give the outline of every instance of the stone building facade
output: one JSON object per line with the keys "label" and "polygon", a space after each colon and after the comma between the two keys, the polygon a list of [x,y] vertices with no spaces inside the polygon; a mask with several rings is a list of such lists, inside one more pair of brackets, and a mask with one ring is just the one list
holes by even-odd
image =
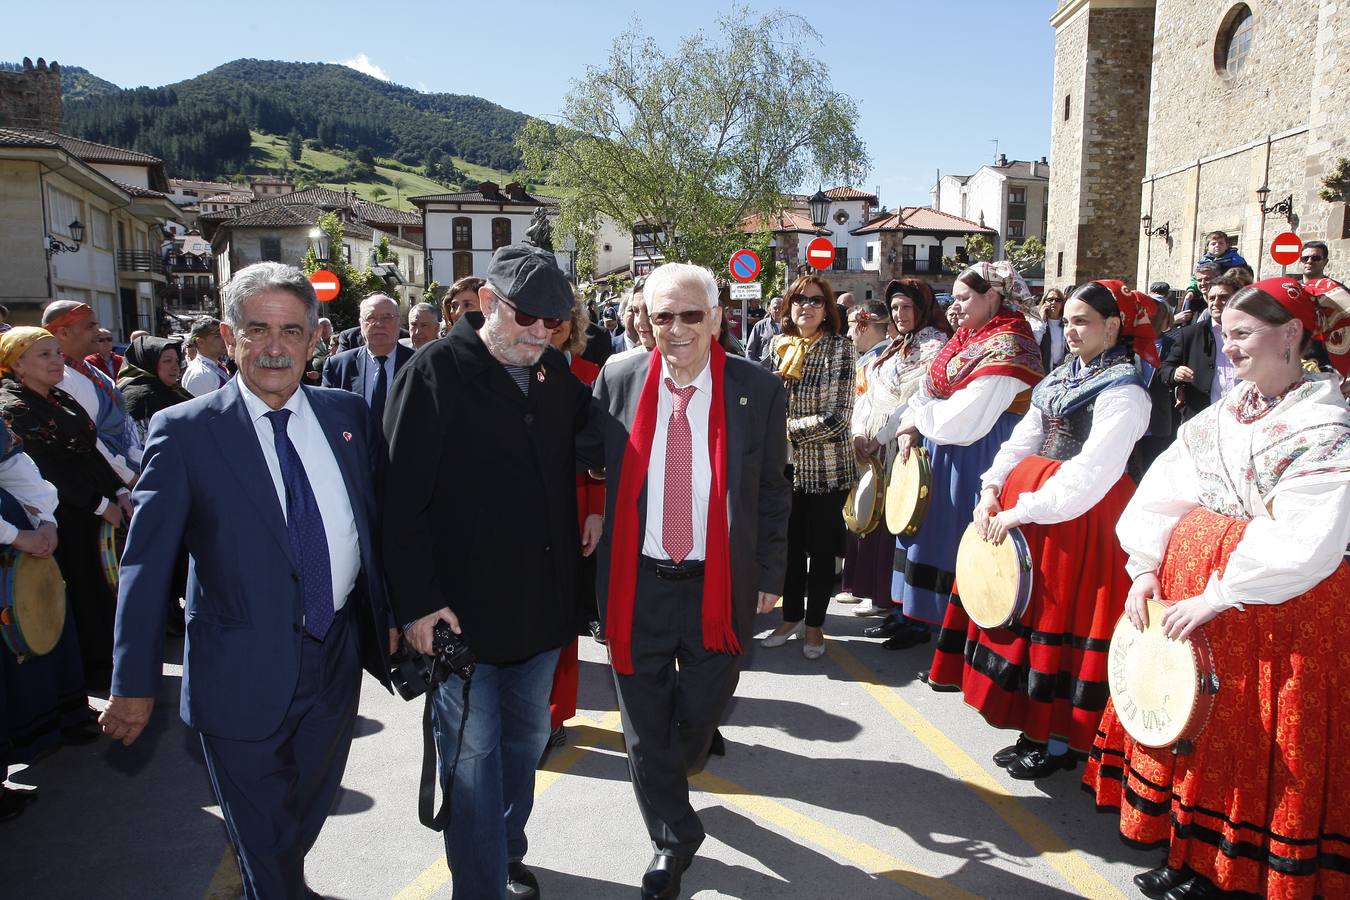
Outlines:
{"label": "stone building facade", "polygon": [[[1290,229],[1306,240],[1325,240],[1331,249],[1330,274],[1344,279],[1350,272],[1350,237],[1344,203],[1321,200],[1322,180],[1350,150],[1350,6],[1342,0],[1255,0],[1198,4],[1184,0],[1062,0],[1052,23],[1056,28],[1056,63],[1047,285],[1062,286],[1094,278],[1123,275],[1141,287],[1156,279],[1184,288],[1209,231],[1227,232],[1261,278],[1282,273],[1268,253],[1273,236]],[[1258,191],[1268,189],[1267,209],[1290,197],[1292,213],[1263,213]],[[1166,224],[1166,234],[1145,235],[1139,219],[1145,215],[1154,230]],[[1142,80],[1147,97],[1146,117],[1133,94]],[[1140,60],[1152,60],[1142,78]],[[1133,197],[1125,196],[1132,178]]]}
{"label": "stone building facade", "polygon": [[59,132],[63,121],[63,113],[60,66],[56,61],[48,64],[40,57],[36,65],[28,58],[24,58],[22,71],[0,71],[0,127],[31,128]]}

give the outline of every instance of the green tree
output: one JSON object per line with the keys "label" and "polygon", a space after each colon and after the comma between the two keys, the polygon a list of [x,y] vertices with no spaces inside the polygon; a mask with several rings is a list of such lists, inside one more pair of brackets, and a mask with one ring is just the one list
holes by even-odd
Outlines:
{"label": "green tree", "polygon": [[781,208],[784,194],[821,179],[855,181],[865,174],[869,160],[856,130],[857,104],[831,86],[828,67],[819,59],[820,36],[799,16],[777,13],[759,16],[738,5],[712,31],[687,35],[671,53],[634,28],[615,39],[606,65],[590,67],[572,86],[557,125],[531,120],[515,139],[529,180],[559,186],[563,195],[557,229],[578,239],[594,230],[602,213],[621,223],[647,222],[661,226],[656,247],[669,259],[687,259],[721,270],[729,247],[739,242],[738,223],[748,214]]}
{"label": "green tree", "polygon": [[303,144],[301,135],[297,130],[292,129],[287,138],[288,144],[288,153],[291,160],[299,162],[301,158],[303,150]]}
{"label": "green tree", "polygon": [[[1045,247],[1039,239],[1033,236],[1020,241],[1005,241],[1003,258],[1009,261],[1020,272],[1027,272],[1043,264],[1045,257]],[[992,243],[981,234],[973,233],[966,236],[963,255],[948,255],[943,257],[943,266],[945,270],[955,273],[976,262],[994,260],[994,249]]]}
{"label": "green tree", "polygon": [[1334,169],[1320,181],[1322,186],[1319,190],[1319,197],[1323,200],[1329,202],[1342,202],[1350,200],[1350,159],[1338,158]]}
{"label": "green tree", "polygon": [[371,200],[378,202],[387,198],[389,192],[382,186],[376,185],[368,190]]}
{"label": "green tree", "polygon": [[396,194],[396,207],[401,206],[401,196],[407,186],[407,180],[401,176],[396,175],[390,179],[390,183],[394,187]]}
{"label": "green tree", "polygon": [[312,248],[308,248],[300,266],[307,276],[322,267],[336,274],[342,286],[338,297],[322,306],[321,314],[329,318],[337,331],[356,326],[359,322],[359,305],[362,298],[368,294],[384,287],[382,280],[371,271],[369,267],[359,268],[348,263],[340,253],[345,235],[345,228],[342,220],[336,213],[325,213],[318,219],[317,228],[326,235],[330,247],[335,248],[331,255],[338,257],[320,264]]}

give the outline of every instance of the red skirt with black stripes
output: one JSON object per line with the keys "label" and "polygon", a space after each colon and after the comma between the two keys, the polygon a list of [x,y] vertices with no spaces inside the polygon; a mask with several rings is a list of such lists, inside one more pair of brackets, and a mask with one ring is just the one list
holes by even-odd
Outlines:
{"label": "red skirt with black stripes", "polygon": [[[1284,603],[1227,610],[1205,625],[1220,682],[1214,712],[1191,753],[1183,756],[1134,744],[1108,704],[1082,781],[1101,809],[1119,810],[1121,836],[1134,845],[1167,847],[1170,867],[1188,866],[1225,890],[1255,893],[1274,898],[1350,897],[1350,654],[1350,625],[1344,612],[1350,607],[1350,566],[1344,564],[1312,590]],[[1200,595],[1212,572],[1222,570],[1247,524],[1200,508],[1189,513],[1173,532],[1160,574],[1162,595],[1172,600]]]}
{"label": "red skirt with black stripes", "polygon": [[[1135,490],[1134,482],[1123,474],[1094,508],[1074,520],[1052,525],[1022,525],[1021,530],[1031,553],[1033,570],[1032,593],[1022,620],[1009,627],[985,630],[970,621],[960,602],[960,584],[954,585],[929,675],[929,685],[938,690],[956,690],[995,727],[1016,729],[1040,744],[1055,736],[1083,754],[1090,748],[1109,695],[1106,657],[1111,634],[1121,613],[1129,585],[1124,556],[1115,534],[1115,525]],[[1037,491],[1056,473],[1062,463],[1033,455],[1021,461],[1010,474],[999,498],[1003,509],[1011,508],[1022,494]]]}

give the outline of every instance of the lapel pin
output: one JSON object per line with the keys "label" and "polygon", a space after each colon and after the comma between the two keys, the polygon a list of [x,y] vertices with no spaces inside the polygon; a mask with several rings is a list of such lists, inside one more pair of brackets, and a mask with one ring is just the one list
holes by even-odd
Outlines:
{"label": "lapel pin", "polygon": [[739,399],[740,406],[744,406],[748,405],[748,398],[743,396]]}
{"label": "lapel pin", "polygon": [[342,436],[344,440],[350,442],[352,438],[352,433],[348,431],[342,432]]}
{"label": "lapel pin", "polygon": [[541,383],[545,383],[545,376],[544,372],[541,368],[537,373],[536,378]]}

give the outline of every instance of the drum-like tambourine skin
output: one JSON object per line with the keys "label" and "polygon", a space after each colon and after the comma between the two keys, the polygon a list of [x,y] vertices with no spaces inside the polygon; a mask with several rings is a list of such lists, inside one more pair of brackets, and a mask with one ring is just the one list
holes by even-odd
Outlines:
{"label": "drum-like tambourine skin", "polygon": [[1018,528],[1011,528],[1002,543],[996,545],[984,540],[973,521],[966,529],[959,544],[955,572],[955,586],[962,606],[971,620],[985,630],[1007,627],[1021,619],[1029,603],[1033,583],[1032,560],[1027,542]]}
{"label": "drum-like tambourine skin", "polygon": [[870,457],[860,465],[858,477],[848,495],[843,508],[844,521],[849,531],[859,536],[866,536],[882,522],[885,496],[884,471],[878,459]]}
{"label": "drum-like tambourine skin", "polygon": [[102,572],[107,583],[114,594],[117,592],[120,579],[120,557],[125,545],[126,529],[114,526],[105,520],[101,526],[98,545]]}
{"label": "drum-like tambourine skin", "polygon": [[1169,640],[1162,631],[1162,619],[1168,605],[1149,600],[1147,604],[1148,625],[1141,633],[1123,613],[1114,630],[1108,654],[1108,681],[1117,716],[1125,730],[1138,743],[1149,748],[1169,748],[1181,743],[1177,750],[1182,750],[1200,734],[1211,715],[1219,684],[1209,643],[1202,628],[1198,628],[1184,641]]}
{"label": "drum-like tambourine skin", "polygon": [[885,495],[885,521],[888,531],[900,537],[912,537],[918,530],[928,509],[932,488],[931,468],[928,455],[924,447],[912,447],[908,459],[902,463],[897,456],[892,463]]}
{"label": "drum-like tambourine skin", "polygon": [[67,606],[66,587],[55,559],[35,557],[11,550],[2,550],[0,554],[0,636],[20,661],[30,656],[47,654],[55,647],[65,626]]}

